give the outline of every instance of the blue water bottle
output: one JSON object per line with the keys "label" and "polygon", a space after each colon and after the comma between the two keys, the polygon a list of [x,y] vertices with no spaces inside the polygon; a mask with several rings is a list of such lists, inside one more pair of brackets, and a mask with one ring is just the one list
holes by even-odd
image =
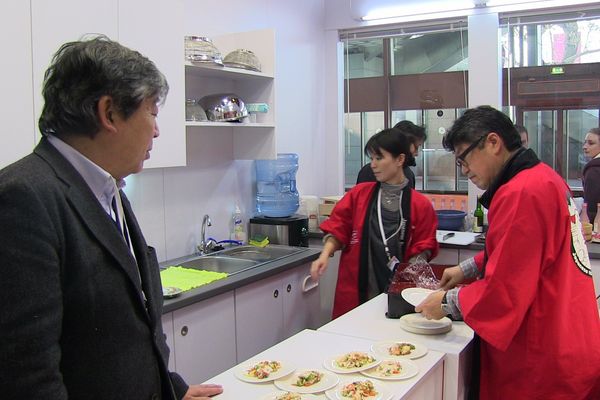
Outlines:
{"label": "blue water bottle", "polygon": [[293,215],[297,210],[299,206],[299,195],[296,186],[296,173],[298,169],[298,155],[294,153],[279,153],[276,160],[256,160],[256,176],[257,186],[256,205],[257,215],[269,217],[287,217]]}

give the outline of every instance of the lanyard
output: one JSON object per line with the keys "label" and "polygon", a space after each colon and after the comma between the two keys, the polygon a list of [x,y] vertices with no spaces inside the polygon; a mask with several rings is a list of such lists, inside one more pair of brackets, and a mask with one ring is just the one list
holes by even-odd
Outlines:
{"label": "lanyard", "polygon": [[388,245],[388,240],[390,239],[400,232],[400,240],[402,241],[404,237],[406,221],[403,217],[402,202],[403,190],[400,194],[399,199],[399,203],[400,223],[398,229],[392,233],[388,238],[385,235],[382,218],[381,205],[381,196],[382,190],[380,189],[378,193],[377,208],[378,216],[378,220],[381,236],[388,260],[392,259]]}

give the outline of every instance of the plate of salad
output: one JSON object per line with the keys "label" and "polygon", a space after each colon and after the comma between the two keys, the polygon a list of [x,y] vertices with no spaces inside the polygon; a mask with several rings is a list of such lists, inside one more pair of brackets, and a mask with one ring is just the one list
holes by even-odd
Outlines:
{"label": "plate of salad", "polygon": [[282,379],[275,380],[274,385],[279,388],[279,389],[302,394],[318,393],[332,388],[337,385],[339,379],[336,375],[329,372],[317,369],[303,369],[295,372]]}
{"label": "plate of salad", "polygon": [[234,375],[239,379],[245,382],[252,383],[270,382],[290,374],[296,369],[292,364],[286,362],[273,360],[260,360],[262,361],[253,362],[242,365],[234,370]]}

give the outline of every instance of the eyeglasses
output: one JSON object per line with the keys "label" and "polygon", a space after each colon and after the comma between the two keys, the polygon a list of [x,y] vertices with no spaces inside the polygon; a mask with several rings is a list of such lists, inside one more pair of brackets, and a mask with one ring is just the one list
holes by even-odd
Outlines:
{"label": "eyeglasses", "polygon": [[456,162],[456,166],[460,168],[469,166],[468,165],[468,164],[465,160],[466,156],[474,149],[478,146],[483,139],[487,138],[488,134],[483,134],[485,135],[480,136],[477,140],[467,147],[461,154],[457,156],[455,162]]}

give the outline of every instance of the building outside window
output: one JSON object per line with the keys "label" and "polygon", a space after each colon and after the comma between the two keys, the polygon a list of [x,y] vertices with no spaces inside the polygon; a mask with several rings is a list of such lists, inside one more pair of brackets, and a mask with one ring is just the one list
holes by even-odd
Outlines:
{"label": "building outside window", "polygon": [[[453,155],[442,149],[441,138],[452,123],[467,108],[468,50],[466,21],[457,20],[436,25],[399,27],[377,32],[341,32],[345,53],[345,107],[346,117],[345,156],[346,188],[352,187],[361,166],[368,162],[363,153],[364,145],[370,136],[382,129],[390,127],[400,120],[407,119],[426,128],[428,139],[417,159],[415,170],[418,190],[435,193],[467,192],[467,179],[454,165]],[[600,89],[600,10],[586,10],[571,13],[525,16],[501,16],[500,41],[502,57],[503,110],[517,123],[528,128],[530,146],[540,158],[563,176],[576,191],[581,189],[581,170],[586,161],[581,150],[586,131],[599,125]]]}

